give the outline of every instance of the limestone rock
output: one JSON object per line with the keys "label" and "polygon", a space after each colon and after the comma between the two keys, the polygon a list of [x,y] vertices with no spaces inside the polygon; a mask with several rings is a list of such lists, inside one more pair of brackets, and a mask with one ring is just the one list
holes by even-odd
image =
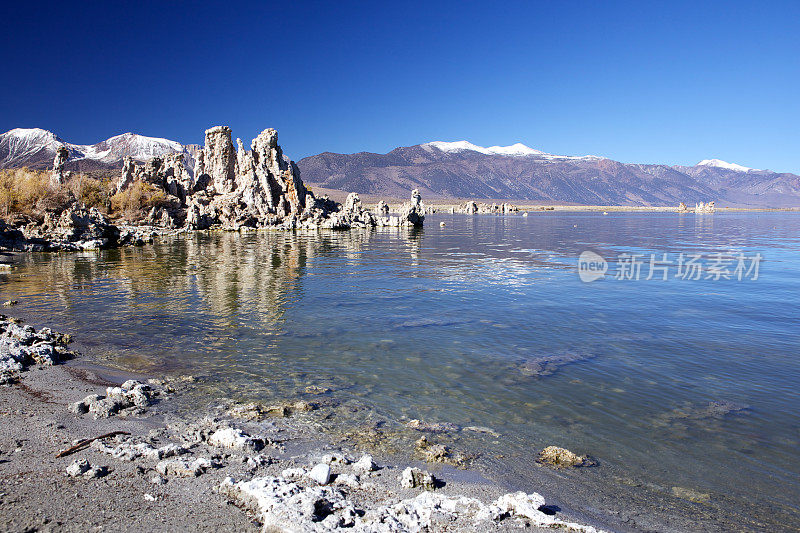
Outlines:
{"label": "limestone rock", "polygon": [[541,463],[559,468],[564,467],[577,467],[590,465],[592,463],[588,458],[578,455],[566,449],[554,446],[548,446],[539,453],[538,460]]}
{"label": "limestone rock", "polygon": [[390,210],[388,205],[385,201],[381,200],[382,201],[379,201],[376,207],[376,214],[379,216],[384,217],[388,217],[389,215]]}
{"label": "limestone rock", "polygon": [[320,485],[326,485],[330,482],[331,474],[331,470],[329,465],[324,463],[320,463],[313,467],[308,474],[309,477]]}
{"label": "limestone rock", "polygon": [[180,458],[162,461],[156,465],[157,472],[163,476],[184,477],[196,477],[202,475],[208,468],[219,468],[218,464],[206,458],[201,457],[192,460]]}
{"label": "limestone rock", "polygon": [[224,194],[234,192],[236,184],[237,159],[231,137],[231,129],[226,126],[217,126],[206,130],[202,161],[199,158],[196,173],[198,181],[206,181],[203,176],[208,176],[209,185],[216,194]]}
{"label": "limestone rock", "polygon": [[254,438],[240,430],[232,427],[228,427],[217,430],[208,437],[207,442],[209,446],[238,449],[239,450],[249,450],[258,451],[264,447],[264,443],[262,439]]}
{"label": "limestone rock", "polygon": [[344,497],[341,491],[334,488],[317,486],[305,488],[281,478],[271,477],[259,477],[246,482],[237,482],[227,477],[219,487],[220,493],[229,497],[241,505],[256,513],[264,531],[285,531],[290,524],[291,530],[307,532],[326,532],[355,526],[357,517],[354,505]]}
{"label": "limestone rock", "polygon": [[421,196],[418,189],[414,189],[411,194],[411,201],[404,204],[403,205],[400,210],[399,217],[402,225],[417,226],[421,226],[424,224],[425,214],[425,209],[422,203]]}
{"label": "limestone rock", "polygon": [[696,204],[695,209],[695,214],[713,214],[715,211],[715,202],[711,201],[712,202],[705,203],[701,202]]}
{"label": "limestone rock", "polygon": [[67,147],[62,145],[57,150],[54,158],[50,181],[53,186],[59,186],[65,183],[69,177],[70,173],[64,169],[69,158],[69,151]]}
{"label": "limestone rock", "polygon": [[401,486],[405,488],[413,488],[420,487],[426,490],[435,490],[436,486],[436,480],[432,474],[414,467],[407,467],[402,473],[400,478]]}
{"label": "limestone rock", "polygon": [[79,460],[75,460],[66,470],[67,475],[71,477],[77,477],[84,474],[86,472],[88,472],[91,467],[89,462],[85,459],[81,459]]}
{"label": "limestone rock", "polygon": [[92,394],[80,401],[70,405],[68,409],[77,414],[91,413],[95,419],[112,417],[124,410],[133,409],[141,411],[150,405],[152,399],[155,395],[154,391],[147,385],[134,380],[128,380],[119,387],[107,387],[105,396]]}
{"label": "limestone rock", "polygon": [[365,473],[377,470],[377,465],[374,463],[372,455],[366,454],[353,465],[354,470],[361,473]]}
{"label": "limestone rock", "polygon": [[78,460],[75,460],[66,470],[67,475],[71,477],[77,477],[81,476],[88,479],[103,477],[107,474],[108,470],[106,467],[94,467],[85,459]]}
{"label": "limestone rock", "polygon": [[204,148],[197,154],[193,177],[184,166],[181,154],[175,154],[153,159],[143,167],[126,158],[117,188],[121,192],[138,180],[143,180],[165,191],[168,197],[176,199],[177,205],[167,209],[152,209],[145,222],[157,226],[171,228],[185,227],[194,230],[202,230],[214,227],[230,230],[246,228],[279,227],[286,229],[347,229],[357,227],[423,225],[425,210],[417,190],[413,193],[411,202],[405,204],[399,217],[388,217],[388,205],[379,203],[377,216],[363,207],[357,194],[351,194],[344,206],[323,197],[318,199],[303,185],[297,165],[287,158],[278,144],[277,132],[271,128],[263,131],[252,141],[248,150],[239,138],[234,145],[231,139],[231,130],[226,126],[217,126],[206,130]]}
{"label": "limestone rock", "polygon": [[60,213],[46,212],[42,224],[34,230],[26,230],[25,234],[26,238],[43,238],[72,245],[74,249],[105,248],[115,245],[119,239],[120,233],[118,228],[109,222],[107,218],[95,208],[88,209],[82,205],[74,203]]}
{"label": "limestone rock", "polygon": [[74,353],[67,349],[67,344],[72,341],[70,336],[54,332],[48,328],[41,328],[38,332],[31,326],[22,326],[4,316],[0,315],[0,384],[12,382],[19,378],[20,372],[24,371],[28,366],[35,364],[49,366],[73,357]]}

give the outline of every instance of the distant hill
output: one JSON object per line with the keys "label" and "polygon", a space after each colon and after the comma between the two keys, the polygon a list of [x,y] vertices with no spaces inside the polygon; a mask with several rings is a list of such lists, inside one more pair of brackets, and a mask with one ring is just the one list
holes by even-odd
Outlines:
{"label": "distant hill", "polygon": [[800,206],[800,176],[763,170],[756,170],[714,159],[703,161],[691,167],[650,164],[627,164],[597,156],[562,156],[550,154],[519,144],[506,147],[495,146],[486,148],[461,140],[457,142],[434,142],[396,149],[386,154],[363,152],[352,154],[324,153],[302,159],[298,163],[304,181],[321,187],[398,198],[406,197],[410,189],[419,188],[425,198],[485,198],[523,200],[552,203],[604,205],[676,205],[681,201],[692,205],[696,202],[716,201],[719,206],[779,207]]}

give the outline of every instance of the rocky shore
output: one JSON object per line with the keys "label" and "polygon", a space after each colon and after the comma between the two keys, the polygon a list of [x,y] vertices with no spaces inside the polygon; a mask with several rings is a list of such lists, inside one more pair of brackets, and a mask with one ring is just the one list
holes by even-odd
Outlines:
{"label": "rocky shore", "polygon": [[334,445],[302,414],[314,408],[305,401],[275,407],[227,402],[198,409],[187,417],[170,408],[174,397],[189,393],[196,379],[188,376],[174,379],[132,379],[112,370],[81,365],[79,354],[68,349],[70,336],[19,324],[16,319],[0,318],[0,362],[6,382],[0,389],[0,477],[4,480],[0,495],[0,529],[7,531],[167,530],[234,531],[449,531],[563,530],[595,532],[595,527],[580,525],[549,506],[536,491],[506,493],[486,480],[433,476],[422,465],[402,465]]}
{"label": "rocky shore", "polygon": [[0,222],[0,249],[26,251],[84,250],[144,244],[165,233],[216,229],[230,231],[265,228],[286,229],[339,229],[374,227],[414,227],[423,225],[426,211],[418,190],[412,191],[410,201],[403,203],[392,216],[385,202],[373,212],[363,206],[357,194],[350,194],[343,205],[325,196],[318,198],[305,186],[295,163],[285,156],[277,141],[277,131],[267,128],[252,141],[248,151],[239,138],[234,146],[229,127],[217,126],[206,131],[204,148],[199,151],[193,169],[184,165],[183,154],[171,154],[164,157],[155,157],[143,164],[126,157],[114,189],[118,195],[140,186],[158,191],[160,200],[143,217],[132,224],[113,222],[98,209],[79,202],[70,191],[61,190],[71,177],[66,167],[70,153],[65,149],[57,151],[49,181],[49,189],[66,197],[62,201],[41,207],[35,216],[8,216]]}

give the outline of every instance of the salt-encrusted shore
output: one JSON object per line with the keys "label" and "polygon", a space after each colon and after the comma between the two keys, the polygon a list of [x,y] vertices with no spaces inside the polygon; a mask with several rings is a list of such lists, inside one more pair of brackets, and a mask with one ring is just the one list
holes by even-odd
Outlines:
{"label": "salt-encrusted shore", "polygon": [[[258,405],[221,404],[203,407],[186,417],[170,408],[172,400],[193,388],[195,379],[151,380],[81,363],[80,356],[65,348],[70,338],[51,331],[34,330],[3,318],[0,322],[0,346],[5,363],[21,362],[0,388],[0,531],[172,531],[187,530],[210,531],[470,531],[553,530],[596,531],[551,508],[535,491],[509,493],[477,476],[428,474],[423,465],[400,465],[335,445],[313,425],[291,415],[310,407],[301,403],[288,404],[277,416]],[[54,357],[32,357],[46,352]],[[110,436],[81,444],[84,440]]]}

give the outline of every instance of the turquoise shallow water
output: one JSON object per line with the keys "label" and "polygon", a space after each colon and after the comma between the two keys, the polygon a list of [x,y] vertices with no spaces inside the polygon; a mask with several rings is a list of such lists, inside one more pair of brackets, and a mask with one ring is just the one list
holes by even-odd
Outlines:
{"label": "turquoise shallow water", "polygon": [[[536,451],[552,443],[591,455],[599,464],[576,483],[633,486],[667,499],[678,496],[699,501],[681,510],[711,521],[753,530],[800,529],[800,358],[800,214],[790,213],[750,213],[703,216],[651,213],[546,213],[522,217],[432,215],[421,231],[224,234],[190,236],[141,248],[93,253],[19,256],[17,269],[3,276],[0,298],[20,300],[23,312],[81,339],[82,349],[100,362],[146,372],[203,375],[206,396],[266,400],[298,395],[309,384],[333,389],[325,398],[348,408],[326,424],[365,424],[401,428],[407,419],[491,428],[503,437],[468,432],[440,437],[508,474],[515,484],[524,483]],[[761,256],[758,280],[686,280],[673,277],[678,267],[670,266],[668,281],[605,279],[581,283],[575,263],[585,249],[609,259],[613,275],[618,254],[665,255],[700,254],[707,267],[715,254]]]}

